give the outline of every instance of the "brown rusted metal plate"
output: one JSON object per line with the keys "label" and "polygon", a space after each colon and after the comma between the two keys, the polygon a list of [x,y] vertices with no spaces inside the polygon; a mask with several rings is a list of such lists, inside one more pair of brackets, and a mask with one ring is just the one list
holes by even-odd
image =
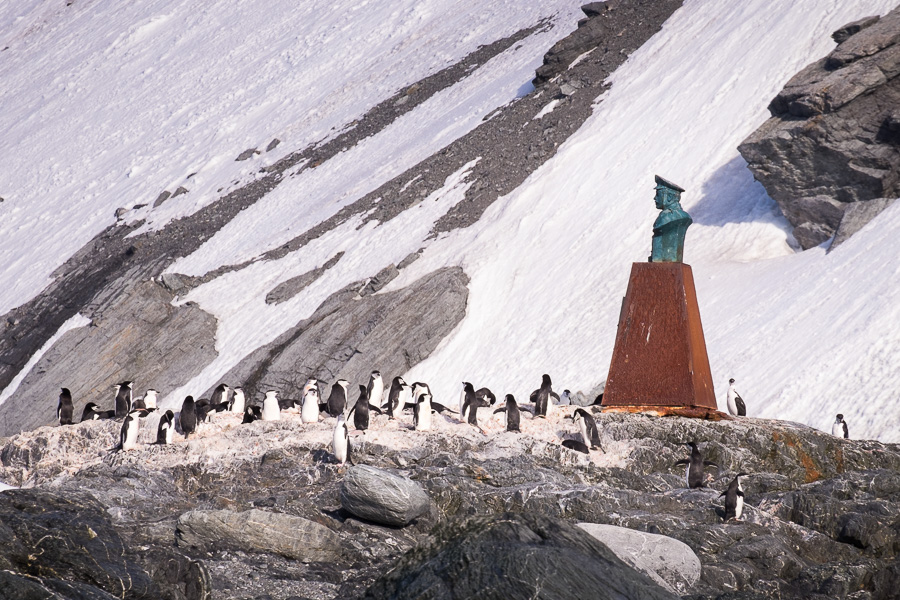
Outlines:
{"label": "brown rusted metal plate", "polygon": [[638,413],[661,417],[676,416],[696,418],[713,421],[730,420],[734,420],[734,418],[722,412],[705,407],[689,407],[681,406],[677,407],[647,406],[617,406],[613,407],[603,407],[602,413]]}
{"label": "brown rusted metal plate", "polygon": [[603,400],[604,407],[626,406],[635,407],[703,407],[716,410],[717,406],[692,274],[690,266],[682,263],[649,263],[634,263],[618,326],[617,335]]}

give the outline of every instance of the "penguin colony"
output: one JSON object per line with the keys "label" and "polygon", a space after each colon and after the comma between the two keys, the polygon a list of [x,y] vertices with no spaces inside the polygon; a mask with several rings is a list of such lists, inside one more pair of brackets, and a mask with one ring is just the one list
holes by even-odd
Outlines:
{"label": "penguin colony", "polygon": [[[500,413],[505,414],[506,432],[521,432],[522,412],[528,413],[531,419],[545,419],[560,407],[571,406],[571,392],[565,389],[562,396],[553,391],[550,375],[544,374],[539,388],[529,395],[530,404],[520,405],[512,394],[506,394],[503,403],[498,406],[496,397],[486,386],[476,390],[472,383],[463,381],[457,411],[434,401],[428,383],[407,384],[401,376],[394,377],[387,389],[378,370],[371,373],[366,385],[358,384],[359,395],[354,401],[350,401],[350,382],[339,378],[325,395],[317,378],[308,378],[299,400],[278,398],[278,390],[266,390],[261,406],[247,401],[242,388],[219,384],[209,399],[196,400],[190,395],[185,398],[177,415],[169,409],[160,414],[155,444],[172,444],[177,428],[186,440],[217,413],[234,413],[242,415],[242,425],[258,421],[279,421],[283,412],[299,413],[302,424],[317,423],[327,418],[335,418],[331,449],[336,462],[342,465],[351,460],[351,437],[364,434],[369,429],[371,412],[387,415],[390,420],[400,420],[405,413],[412,412],[412,430],[430,431],[434,413],[453,415],[447,418],[466,424],[487,435],[479,423],[478,408],[492,409],[488,418]],[[113,386],[113,410],[101,410],[94,402],[86,403],[81,416],[81,422],[102,419],[122,419],[118,443],[111,451],[128,451],[137,449],[141,420],[157,410],[158,391],[149,388],[141,398],[133,399],[133,381],[124,381]],[[563,419],[572,421],[575,432],[561,441],[561,446],[587,455],[593,450],[604,452],[596,420],[589,409],[603,405],[601,393],[590,406],[577,408]],[[685,486],[692,489],[704,487],[707,480],[706,467],[720,468],[717,464],[704,459],[696,441],[685,442],[690,450],[689,458],[677,461],[673,466],[686,465]],[[739,479],[748,473],[739,472],[719,497],[725,496],[725,520],[741,518],[745,496]],[[73,425],[74,404],[69,388],[62,388],[58,399],[57,416],[60,425]],[[733,416],[746,416],[745,403],[735,389],[735,379],[730,379],[726,405]],[[831,430],[834,436],[848,438],[848,426],[839,413]],[[350,431],[351,418],[355,432]]]}

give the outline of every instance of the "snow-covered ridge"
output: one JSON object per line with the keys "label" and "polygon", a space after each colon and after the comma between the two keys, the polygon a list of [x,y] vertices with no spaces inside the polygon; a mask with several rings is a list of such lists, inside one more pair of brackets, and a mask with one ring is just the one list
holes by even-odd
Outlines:
{"label": "snow-covered ridge", "polygon": [[[593,117],[526,183],[490,208],[478,224],[440,237],[384,291],[395,290],[440,267],[461,265],[471,279],[467,316],[453,334],[407,377],[430,382],[438,400],[455,396],[463,377],[525,398],[545,371],[561,386],[588,391],[604,382],[631,261],[646,261],[654,212],[651,189],[656,172],[686,187],[684,206],[695,218],[686,243],[686,261],[693,265],[713,375],[723,398],[728,377],[734,377],[752,416],[794,420],[825,429],[838,411],[846,415],[854,435],[900,442],[900,412],[893,405],[900,369],[892,358],[900,347],[900,286],[896,286],[896,205],[830,255],[820,248],[797,254],[792,248],[787,225],[737,154],[736,146],[765,119],[767,102],[795,72],[833,47],[829,33],[849,21],[894,8],[890,0],[825,0],[812,7],[787,0],[718,3],[688,0],[651,41],[636,51],[615,74]],[[122,4],[78,3],[65,9],[34,1],[1,6],[0,71],[0,124],[8,133],[0,142],[0,196],[4,196],[0,254],[7,266],[0,305],[8,309],[36,295],[63,260],[114,219],[115,207],[149,204],[127,215],[155,228],[215,200],[224,181],[236,186],[285,153],[333,134],[380,100],[477,47],[554,14],[555,29],[530,37],[377,134],[313,170],[287,180],[170,271],[197,275],[254,258],[309,228],[474,127],[492,110],[520,95],[542,53],[578,19],[577,3],[552,0],[531,3],[485,2],[474,15],[459,3],[394,1],[364,8],[354,2],[312,8],[279,1],[264,11],[240,2],[199,9],[185,2],[161,1]],[[386,224],[349,222],[299,252],[222,276],[194,290],[187,298],[219,318],[218,360],[182,389],[170,391],[163,404],[178,405],[186,390],[207,389],[245,354],[305,317],[330,293],[413,252],[465,185],[462,171],[438,194]],[[324,263],[339,251],[349,252],[325,275],[286,304],[265,305],[265,295],[276,284]],[[284,142],[275,150],[242,163],[233,160],[245,148],[262,147],[275,135]],[[188,193],[151,210],[156,194],[183,184],[194,172]]]}

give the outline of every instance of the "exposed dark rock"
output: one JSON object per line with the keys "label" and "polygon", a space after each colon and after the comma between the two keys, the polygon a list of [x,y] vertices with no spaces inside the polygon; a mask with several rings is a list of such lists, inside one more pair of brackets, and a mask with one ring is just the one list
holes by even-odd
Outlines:
{"label": "exposed dark rock", "polygon": [[495,517],[474,517],[441,525],[426,543],[404,556],[395,569],[381,578],[367,591],[365,598],[375,600],[390,598],[396,600],[422,598],[441,600],[476,598],[513,600],[534,598],[567,600],[573,598],[614,599],[627,598],[656,599],[674,599],[678,597],[659,586],[648,577],[628,566],[603,544],[577,527],[555,518],[525,514],[504,513]]}
{"label": "exposed dark rock", "polygon": [[866,28],[876,23],[881,18],[878,16],[871,16],[847,24],[835,31],[832,35],[832,37],[836,43],[841,44],[847,40],[848,38]]}
{"label": "exposed dark rock", "polygon": [[174,198],[187,193],[190,191],[188,189],[180,185],[172,195],[171,197]]}
{"label": "exposed dark rock", "polygon": [[26,593],[39,593],[31,587],[42,586],[66,597],[91,598],[108,598],[99,589],[120,598],[153,600],[162,596],[160,589],[134,560],[117,532],[111,525],[102,506],[89,498],[70,496],[65,498],[45,491],[31,490],[9,490],[0,494],[0,569],[14,573],[18,578],[37,577],[39,581],[32,580],[33,586],[9,577],[6,582]]}
{"label": "exposed dark rock", "polygon": [[[554,521],[599,523],[667,536],[686,543],[702,562],[701,578],[682,594],[684,598],[881,599],[893,598],[900,582],[897,554],[900,482],[900,446],[840,438],[793,423],[752,419],[712,422],[677,417],[659,418],[638,415],[596,414],[604,451],[583,455],[559,447],[559,436],[573,432],[562,417],[575,409],[560,407],[556,418],[522,421],[523,433],[504,432],[502,423],[485,424],[488,437],[452,417],[436,416],[433,433],[411,431],[408,415],[394,421],[374,414],[367,438],[354,437],[354,463],[394,472],[399,469],[425,490],[432,503],[429,511],[404,528],[384,527],[350,517],[341,508],[340,489],[348,471],[332,460],[329,447],[334,419],[302,425],[298,415],[285,414],[282,421],[239,425],[240,415],[219,414],[188,441],[180,439],[170,446],[151,446],[149,432],[136,451],[106,454],[117,432],[117,422],[93,422],[67,427],[46,427],[9,438],[0,452],[0,480],[72,497],[90,490],[101,510],[129,549],[144,548],[136,558],[159,586],[170,577],[187,590],[191,561],[198,561],[194,581],[204,581],[200,567],[206,568],[216,597],[296,596],[312,598],[359,597],[411,550],[410,561],[432,547],[425,538],[436,524],[475,516],[491,523],[505,512],[525,513],[546,524]],[[342,555],[325,563],[301,563],[278,554],[212,547],[171,547],[178,517],[191,510],[242,512],[256,505],[321,524],[339,536]],[[721,466],[705,489],[685,489],[683,468],[673,463],[686,456],[685,440],[697,440],[706,456]],[[750,473],[745,479],[745,511],[740,520],[724,522],[722,492],[738,470]]]}
{"label": "exposed dark rock", "polygon": [[[900,137],[892,127],[900,96],[900,8],[879,19],[871,18],[848,25],[834,33],[841,44],[826,57],[808,66],[790,80],[768,107],[773,116],[740,145],[739,149],[757,180],[761,182],[793,226],[796,239],[803,249],[818,245],[835,235],[844,213],[853,203],[900,196]],[[871,213],[873,205],[864,212]]]}
{"label": "exposed dark rock", "polygon": [[285,281],[281,283],[268,293],[265,300],[267,304],[277,304],[291,299],[315,281],[326,271],[338,263],[338,262],[344,254],[342,250],[320,267],[314,269]]}
{"label": "exposed dark rock", "polygon": [[162,191],[159,195],[155,200],[153,204],[153,208],[156,208],[164,203],[164,202],[173,195],[167,191]]}
{"label": "exposed dark rock", "polygon": [[241,152],[235,160],[239,162],[240,161],[245,161],[260,153],[256,148],[252,148]]}
{"label": "exposed dark rock", "polygon": [[401,527],[407,525],[415,519],[428,512],[430,504],[428,496],[415,481],[366,465],[359,465],[351,468],[347,473],[342,483],[340,497],[342,507],[351,514],[366,520],[386,525]]}
{"label": "exposed dark rock", "polygon": [[278,138],[274,138],[267,146],[265,152],[269,152],[275,149],[281,142]]}
{"label": "exposed dark rock", "polygon": [[360,297],[364,297],[376,293],[384,287],[391,281],[399,275],[399,270],[396,265],[391,264],[380,271],[373,277],[369,279],[359,292]]}
{"label": "exposed dark rock", "polygon": [[[133,292],[117,295],[95,320],[100,326],[77,328],[69,331],[48,351],[44,354],[8,401],[31,409],[20,413],[0,412],[0,433],[9,433],[48,424],[56,420],[56,406],[49,401],[63,384],[72,391],[76,415],[80,415],[86,402],[94,402],[102,408],[111,408],[114,395],[111,387],[118,382],[140,378],[139,385],[159,390],[171,389],[185,383],[216,356],[215,343],[216,319],[194,305],[172,306],[173,295],[162,286],[152,282],[145,282],[136,286]],[[135,390],[136,395],[142,395],[144,390]]]}
{"label": "exposed dark rock", "polygon": [[834,249],[860,230],[873,219],[894,202],[895,199],[879,198],[877,199],[855,202],[849,205],[844,212],[842,216],[829,249],[829,251]]}
{"label": "exposed dark rock", "polygon": [[464,316],[468,293],[468,278],[460,267],[437,270],[403,289],[389,293],[360,296],[362,282],[352,284],[330,296],[311,316],[283,334],[270,344],[252,353],[224,376],[222,380],[243,382],[245,393],[261,393],[268,389],[279,389],[284,397],[300,397],[307,377],[314,376],[325,382],[332,382],[341,377],[353,382],[366,381],[375,364],[383,373],[402,373],[428,356]]}
{"label": "exposed dark rock", "polygon": [[208,551],[231,549],[253,552],[273,553],[303,562],[324,561],[337,559],[341,555],[340,538],[325,526],[303,518],[280,513],[252,509],[242,512],[235,512],[227,510],[192,510],[178,517],[176,535],[179,546],[192,547]]}

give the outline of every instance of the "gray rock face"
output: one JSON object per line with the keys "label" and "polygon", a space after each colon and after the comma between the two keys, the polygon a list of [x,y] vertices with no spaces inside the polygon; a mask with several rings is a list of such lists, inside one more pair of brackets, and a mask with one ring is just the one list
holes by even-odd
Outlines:
{"label": "gray rock face", "polygon": [[380,469],[364,465],[351,467],[341,486],[340,499],[342,507],[355,516],[377,523],[393,526],[405,526],[415,519],[427,513],[430,505],[429,497],[417,483],[407,478],[396,475]]}
{"label": "gray rock face", "polygon": [[353,284],[329,297],[310,318],[299,323],[268,345],[252,353],[224,376],[223,381],[242,381],[245,393],[259,394],[268,389],[278,389],[284,397],[300,397],[307,377],[314,376],[324,382],[333,382],[341,376],[351,382],[365,382],[373,368],[379,368],[383,374],[401,374],[428,356],[464,316],[468,293],[468,278],[460,267],[441,269],[423,277],[406,288],[386,294],[369,294],[363,297],[360,293],[364,288],[363,282]]}
{"label": "gray rock face", "polygon": [[267,295],[265,300],[267,304],[277,304],[291,299],[319,278],[323,274],[340,260],[345,252],[339,252],[320,267],[314,269],[285,281],[274,288]]}
{"label": "gray rock face", "polygon": [[867,224],[895,201],[895,199],[880,198],[872,200],[861,201],[850,204],[843,213],[841,220],[835,233],[834,239],[829,247],[829,251],[834,249],[860,230]]}
{"label": "gray rock face", "polygon": [[449,523],[438,529],[430,540],[404,557],[393,571],[381,578],[367,591],[365,598],[373,600],[429,598],[434,600],[475,598],[568,600],[574,598],[611,599],[632,598],[646,600],[679,598],[658,585],[645,575],[627,566],[606,546],[571,524],[557,519],[525,514],[506,513],[493,518],[477,517]]}
{"label": "gray rock face", "polygon": [[0,494],[0,569],[3,574],[1,590],[5,598],[50,597],[39,593],[42,588],[69,598],[99,599],[113,597],[150,600],[162,597],[161,590],[135,561],[118,534],[112,527],[102,506],[90,499],[75,497],[66,498],[45,491],[23,490],[8,490]]}
{"label": "gray rock face", "polygon": [[188,382],[192,375],[213,360],[217,354],[215,347],[216,319],[193,304],[176,307],[171,305],[172,295],[162,286],[152,282],[144,282],[113,300],[92,325],[70,330],[40,359],[15,392],[4,404],[0,417],[0,436],[56,422],[56,405],[47,400],[57,395],[61,386],[69,387],[73,396],[76,419],[80,419],[84,404],[94,402],[102,409],[112,408],[114,396],[112,385],[125,380],[138,380],[135,396],[142,395],[145,389],[168,390]]}
{"label": "gray rock face", "polygon": [[[880,18],[870,18],[847,25],[833,34],[840,45],[826,57],[808,66],[790,80],[769,106],[772,117],[740,145],[739,149],[756,179],[760,181],[794,227],[794,235],[803,249],[819,245],[834,235],[847,209],[854,203],[900,196],[900,133],[894,125],[894,115],[900,100],[900,8]],[[851,219],[856,223],[874,217],[883,205],[876,202]]]}
{"label": "gray rock face", "polygon": [[255,509],[240,512],[226,510],[196,510],[185,513],[179,517],[177,522],[176,537],[179,546],[193,547],[209,551],[231,548],[244,551],[273,553],[304,562],[333,560],[341,556],[340,538],[325,526],[300,517]]}
{"label": "gray rock face", "polygon": [[658,584],[673,593],[680,595],[686,594],[700,578],[701,572],[700,560],[688,545],[669,537],[615,526],[592,523],[577,523],[579,527],[603,543],[628,565],[647,575]]}

